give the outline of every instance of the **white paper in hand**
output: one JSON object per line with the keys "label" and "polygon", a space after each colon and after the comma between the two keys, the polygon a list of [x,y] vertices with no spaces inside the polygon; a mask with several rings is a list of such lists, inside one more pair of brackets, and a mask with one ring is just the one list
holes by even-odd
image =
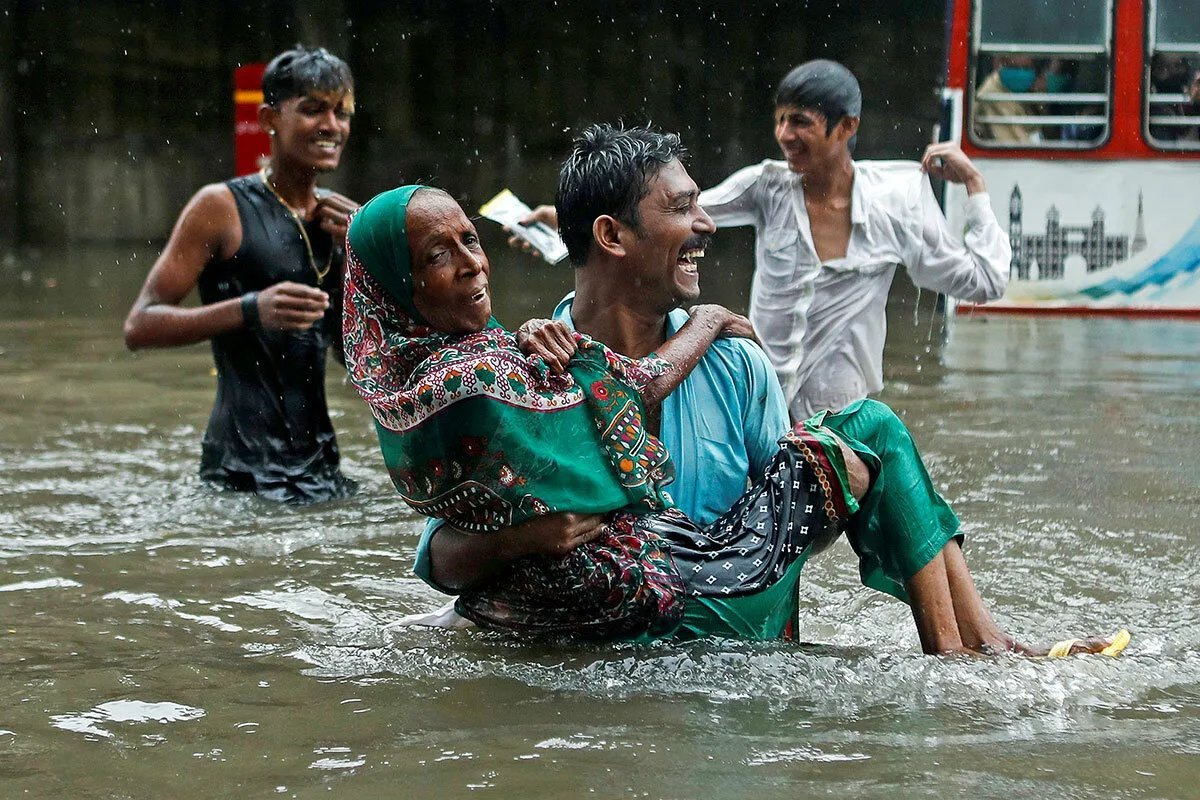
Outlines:
{"label": "white paper in hand", "polygon": [[540,222],[525,225],[519,222],[531,213],[531,209],[508,189],[504,189],[481,207],[480,214],[486,218],[505,226],[516,236],[527,242],[542,255],[547,262],[554,264],[566,257],[567,250],[556,230]]}

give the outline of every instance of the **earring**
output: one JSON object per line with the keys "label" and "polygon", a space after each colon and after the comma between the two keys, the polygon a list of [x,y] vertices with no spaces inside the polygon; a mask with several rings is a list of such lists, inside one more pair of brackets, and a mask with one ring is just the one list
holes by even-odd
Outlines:
{"label": "earring", "polygon": [[274,129],[270,129],[269,131],[268,129],[268,135],[272,136],[276,135],[276,131]]}

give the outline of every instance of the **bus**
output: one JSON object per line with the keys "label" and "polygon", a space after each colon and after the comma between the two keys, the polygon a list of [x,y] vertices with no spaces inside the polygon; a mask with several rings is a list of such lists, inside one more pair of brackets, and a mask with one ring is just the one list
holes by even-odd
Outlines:
{"label": "bus", "polygon": [[[1105,314],[1139,316],[1200,317],[1200,7],[1195,0],[950,0],[948,5],[946,77],[939,137],[957,142],[984,174],[996,216],[1007,229],[1012,247],[1011,279],[1004,299],[991,304],[958,307],[959,313]],[[959,184],[946,185],[945,206],[950,224],[961,229],[965,189]]]}

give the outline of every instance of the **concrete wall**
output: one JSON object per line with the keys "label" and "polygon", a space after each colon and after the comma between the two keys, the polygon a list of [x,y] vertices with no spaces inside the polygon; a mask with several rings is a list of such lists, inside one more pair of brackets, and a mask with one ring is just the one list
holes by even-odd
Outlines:
{"label": "concrete wall", "polygon": [[771,138],[770,97],[775,82],[796,62],[819,56],[841,59],[860,75],[867,98],[859,155],[916,157],[935,117],[934,88],[941,72],[942,2],[777,3],[772,1],[671,0],[556,3],[540,0],[412,0],[401,4],[267,0],[258,3],[94,0],[88,3],[0,1],[0,192],[17,200],[13,215],[0,215],[0,244],[163,240],[188,197],[203,183],[229,178],[232,161],[232,71],[240,62],[263,61],[298,40],[327,46],[347,59],[356,73],[359,111],[343,167],[329,184],[363,199],[404,180],[432,180],[476,204],[506,184],[534,201],[552,195],[557,161],[568,146],[571,129],[597,119],[649,120],[682,133],[693,152],[693,172],[703,185],[776,152]]}

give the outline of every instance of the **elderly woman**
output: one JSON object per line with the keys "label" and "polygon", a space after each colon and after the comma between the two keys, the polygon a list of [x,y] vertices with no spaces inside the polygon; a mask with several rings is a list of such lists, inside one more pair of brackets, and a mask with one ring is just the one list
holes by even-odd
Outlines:
{"label": "elderly woman", "polygon": [[644,424],[643,401],[656,404],[682,380],[717,334],[744,331],[738,318],[719,307],[705,306],[656,354],[635,362],[579,335],[565,375],[552,373],[541,359],[524,355],[514,336],[491,318],[488,263],[472,224],[452,197],[437,189],[409,185],[375,197],[356,215],[349,228],[344,327],[347,364],[355,386],[373,410],[384,459],[395,486],[412,509],[482,535],[556,510],[607,515],[603,533],[562,558],[528,557],[459,598],[458,612],[479,625],[533,635],[569,635],[602,639],[670,634],[680,622],[688,596],[762,596],[766,603],[799,554],[829,522],[844,519],[853,504],[823,443],[805,432],[790,433],[763,476],[729,512],[702,531],[676,510],[664,488],[673,475],[668,455]]}

